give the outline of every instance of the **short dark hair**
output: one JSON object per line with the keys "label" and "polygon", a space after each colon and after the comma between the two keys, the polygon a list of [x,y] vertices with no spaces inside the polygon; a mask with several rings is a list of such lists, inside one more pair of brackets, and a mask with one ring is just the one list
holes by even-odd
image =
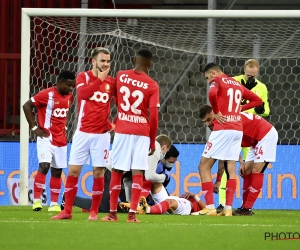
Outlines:
{"label": "short dark hair", "polygon": [[180,154],[176,147],[173,145],[172,144],[169,150],[165,155],[164,159],[166,160],[170,158],[171,157],[177,158],[179,155]]}
{"label": "short dark hair", "polygon": [[211,69],[218,71],[222,71],[222,67],[220,65],[213,62],[209,63],[205,66],[204,71],[204,73],[210,70]]}
{"label": "short dark hair", "polygon": [[211,106],[206,104],[207,105],[203,105],[199,110],[199,118],[202,119],[208,114],[211,113],[212,109],[212,108]]}
{"label": "short dark hair", "polygon": [[151,60],[152,58],[152,54],[150,50],[146,49],[142,49],[137,52],[137,56],[139,56],[143,58]]}
{"label": "short dark hair", "polygon": [[62,70],[64,71],[61,71],[58,77],[58,80],[56,81],[61,82],[65,82],[69,80],[75,80],[75,78],[76,78],[74,73],[70,71],[66,70]]}
{"label": "short dark hair", "polygon": [[110,55],[110,51],[107,49],[103,47],[98,47],[94,48],[91,52],[91,58],[95,59],[96,56],[100,53],[101,53],[105,54]]}

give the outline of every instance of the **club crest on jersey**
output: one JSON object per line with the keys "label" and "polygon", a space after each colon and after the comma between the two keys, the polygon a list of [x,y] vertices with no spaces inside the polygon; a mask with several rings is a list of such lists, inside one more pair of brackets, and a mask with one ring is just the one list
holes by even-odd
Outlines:
{"label": "club crest on jersey", "polygon": [[56,101],[55,104],[59,104],[59,101]]}
{"label": "club crest on jersey", "polygon": [[105,90],[106,92],[110,92],[110,85],[108,84],[105,85]]}

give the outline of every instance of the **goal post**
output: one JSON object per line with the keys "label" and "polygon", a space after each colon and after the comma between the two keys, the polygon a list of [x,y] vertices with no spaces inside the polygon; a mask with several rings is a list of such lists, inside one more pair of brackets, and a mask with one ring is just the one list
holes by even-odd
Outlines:
{"label": "goal post", "polygon": [[28,205],[28,157],[29,127],[25,116],[22,107],[29,98],[30,88],[30,19],[29,15],[25,13],[22,8],[22,14],[21,21],[22,19],[21,30],[21,80],[20,115],[20,201],[20,205]]}
{"label": "goal post", "polygon": [[[21,106],[42,86],[46,86],[45,81],[39,79],[44,77],[49,81],[54,79],[49,72],[57,72],[63,68],[76,72],[80,70],[89,68],[88,53],[92,47],[101,46],[106,46],[115,52],[113,61],[114,67],[113,75],[118,69],[132,68],[132,58],[136,50],[143,47],[148,47],[155,55],[155,63],[149,74],[161,84],[161,100],[164,104],[160,112],[160,127],[159,132],[168,134],[174,141],[186,143],[204,143],[206,136],[205,130],[197,128],[197,110],[200,104],[207,102],[207,84],[205,78],[199,73],[209,58],[215,60],[224,67],[225,73],[234,75],[241,74],[245,60],[255,56],[259,57],[263,68],[261,76],[263,83],[272,82],[277,75],[276,82],[281,83],[285,75],[287,79],[298,79],[293,72],[294,64],[299,65],[297,60],[300,50],[293,40],[299,38],[300,16],[300,10],[170,10],[124,9],[120,10],[112,9],[56,9],[22,8],[21,55],[21,91],[20,150],[20,205],[28,205],[28,169],[30,164],[29,159],[29,142],[34,140],[29,133],[29,128]],[[292,139],[298,135],[294,127],[289,128],[280,122],[280,143],[299,143],[299,139]],[[287,91],[277,97],[276,93],[281,93],[278,84],[270,92],[274,106],[289,100],[291,94]],[[280,19],[298,21],[288,27],[291,34],[287,32],[277,33],[287,25],[283,22],[279,28],[268,21],[265,25],[258,20],[276,20]],[[207,20],[213,18],[218,21],[215,26],[208,25]],[[86,59],[74,59],[77,55],[85,53]],[[69,59],[57,52],[72,53]],[[280,60],[286,60],[288,69],[284,68]],[[42,82],[41,86],[34,86],[33,80],[37,82]],[[86,17],[84,27],[81,22],[82,17]],[[274,115],[274,122],[282,112]],[[209,41],[215,41],[213,49]],[[257,39],[249,41],[255,34]],[[246,20],[245,27],[240,20]],[[39,72],[39,76],[34,77],[35,72]],[[40,57],[38,63],[34,57]],[[51,56],[51,63],[46,57]],[[278,60],[279,66],[273,65]],[[35,71],[41,65],[42,69]],[[293,119],[298,120],[297,114]],[[42,29],[49,29],[46,33]],[[273,66],[275,72],[270,71]],[[281,100],[281,95],[286,98]],[[51,42],[47,35],[51,36]],[[282,71],[276,67],[282,67]],[[230,32],[234,34],[225,35]],[[269,36],[268,40],[263,39]],[[295,46],[292,52],[291,47]]]}

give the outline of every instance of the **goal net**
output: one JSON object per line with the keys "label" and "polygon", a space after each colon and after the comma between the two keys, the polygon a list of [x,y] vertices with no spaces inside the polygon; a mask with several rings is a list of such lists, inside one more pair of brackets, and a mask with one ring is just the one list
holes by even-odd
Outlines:
{"label": "goal net", "polygon": [[[90,51],[96,47],[106,47],[112,52],[111,76],[115,76],[120,69],[129,69],[133,67],[133,59],[137,51],[142,48],[149,48],[153,54],[153,65],[148,74],[159,83],[161,104],[159,112],[159,132],[170,136],[174,143],[186,144],[190,147],[188,151],[194,151],[192,145],[205,144],[207,137],[206,127],[198,120],[198,111],[201,105],[207,103],[207,82],[202,71],[208,62],[214,61],[222,65],[226,74],[233,76],[243,74],[243,67],[247,59],[254,58],[260,62],[260,72],[258,78],[261,82],[265,83],[269,91],[270,115],[267,119],[275,126],[279,134],[278,144],[287,145],[299,144],[300,132],[299,128],[300,98],[299,84],[300,80],[299,67],[300,41],[300,18],[247,18],[228,18],[200,18],[204,12],[199,11],[198,18],[186,16],[178,19],[172,10],[173,16],[169,17],[165,12],[159,13],[145,11],[138,16],[134,14],[130,16],[121,12],[116,13],[112,10],[109,18],[107,10],[103,10],[103,18],[97,13],[79,16],[67,17],[60,14],[56,17],[53,11],[50,16],[48,10],[43,10],[42,14],[30,16],[28,35],[21,48],[29,52],[21,52],[31,58],[29,62],[22,58],[22,104],[39,91],[52,86],[61,70],[69,70],[75,73],[91,69]],[[28,136],[28,126],[23,116],[21,123],[22,132],[27,136],[21,134],[21,166],[28,159],[28,173],[23,181],[36,170],[38,165],[36,154],[35,138],[32,133]],[[76,105],[73,104],[71,120],[68,126],[68,138],[70,142],[76,128],[77,116]],[[195,148],[194,157],[198,159],[193,162],[194,172],[197,172],[197,165],[202,151]],[[114,105],[111,112],[111,120],[116,116],[116,110]],[[30,140],[28,153],[24,148]],[[232,12],[232,17],[235,17],[237,12]],[[151,18],[147,17],[147,13],[151,16],[157,15]]]}

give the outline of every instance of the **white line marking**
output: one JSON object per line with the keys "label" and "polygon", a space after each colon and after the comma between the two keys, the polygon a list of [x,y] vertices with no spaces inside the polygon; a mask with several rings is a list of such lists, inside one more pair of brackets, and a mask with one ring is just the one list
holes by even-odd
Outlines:
{"label": "white line marking", "polygon": [[[221,226],[230,227],[230,226],[235,227],[292,227],[300,227],[297,225],[284,225],[264,224],[234,224],[204,223],[190,223],[192,224],[186,223],[155,223],[144,221],[142,222],[145,224],[157,224],[167,226],[200,226],[198,225],[207,226],[212,226],[217,227]],[[42,221],[28,220],[0,220],[0,223],[49,223],[53,223],[54,221],[49,219],[49,220]],[[91,222],[79,220],[78,221],[74,220],[73,219],[71,223],[79,223],[86,222],[90,223]],[[61,223],[68,223],[71,221],[69,220],[55,220]]]}

